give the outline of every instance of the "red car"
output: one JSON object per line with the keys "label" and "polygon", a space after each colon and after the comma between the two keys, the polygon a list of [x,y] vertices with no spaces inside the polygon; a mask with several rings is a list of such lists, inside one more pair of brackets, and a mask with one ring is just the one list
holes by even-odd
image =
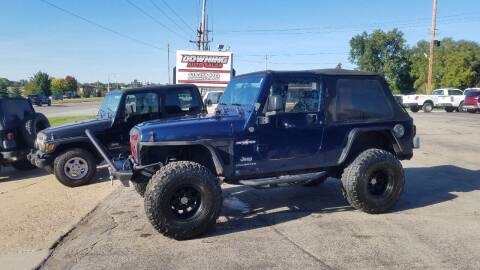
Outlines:
{"label": "red car", "polygon": [[466,94],[464,102],[464,107],[467,111],[471,113],[475,113],[480,110],[480,88],[472,88],[465,90]]}

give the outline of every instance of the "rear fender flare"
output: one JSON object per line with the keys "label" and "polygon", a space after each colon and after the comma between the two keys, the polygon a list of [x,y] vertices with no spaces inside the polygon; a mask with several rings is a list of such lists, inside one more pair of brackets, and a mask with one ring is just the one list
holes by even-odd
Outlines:
{"label": "rear fender flare", "polygon": [[380,127],[359,128],[355,128],[350,131],[347,137],[347,142],[342,151],[338,161],[337,164],[341,164],[346,161],[346,160],[354,142],[356,138],[362,134],[363,133],[375,131],[386,132],[390,134],[392,136],[388,136],[392,138],[393,138],[393,147],[395,152],[398,153],[402,151],[402,149],[401,145],[398,140],[394,135],[391,127],[387,126],[378,126]]}

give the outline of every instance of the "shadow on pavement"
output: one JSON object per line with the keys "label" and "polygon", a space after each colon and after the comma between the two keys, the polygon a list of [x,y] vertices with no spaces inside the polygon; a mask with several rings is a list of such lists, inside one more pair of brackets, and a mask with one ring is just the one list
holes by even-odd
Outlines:
{"label": "shadow on pavement", "polygon": [[[39,168],[32,169],[30,170],[20,171],[10,167],[2,167],[2,170],[0,172],[0,183],[4,183],[12,181],[16,181],[27,180],[30,178],[46,176],[50,175],[46,170]],[[94,178],[91,182],[86,185],[89,185],[109,181],[109,173],[107,167],[103,166],[97,167],[97,172]]]}
{"label": "shadow on pavement", "polygon": [[[330,178],[324,184],[317,187],[311,187],[293,186],[261,190],[240,186],[224,189],[224,206],[222,216],[226,217],[226,221],[217,223],[214,231],[210,232],[206,237],[210,237],[260,228],[283,223],[314,214],[325,214],[336,212],[354,210],[343,198],[341,191],[341,182]],[[470,192],[480,189],[480,171],[474,171],[451,165],[417,168],[405,168],[406,178],[405,189],[400,200],[390,212],[397,212],[424,207],[452,200],[458,197],[454,192]]]}

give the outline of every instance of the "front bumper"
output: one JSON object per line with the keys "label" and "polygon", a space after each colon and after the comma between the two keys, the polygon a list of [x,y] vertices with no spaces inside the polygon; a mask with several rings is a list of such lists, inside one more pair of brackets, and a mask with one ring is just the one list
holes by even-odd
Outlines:
{"label": "front bumper", "polygon": [[35,167],[43,168],[49,165],[51,165],[52,161],[50,158],[43,153],[37,150],[33,150],[27,155],[27,159],[29,160],[31,164],[37,166]]}
{"label": "front bumper", "polygon": [[0,152],[0,156],[2,160],[4,160],[8,162],[13,162],[26,159],[29,152],[29,150],[15,150],[17,151]]}
{"label": "front bumper", "polygon": [[403,103],[403,106],[406,107],[417,107],[420,105],[417,103]]}

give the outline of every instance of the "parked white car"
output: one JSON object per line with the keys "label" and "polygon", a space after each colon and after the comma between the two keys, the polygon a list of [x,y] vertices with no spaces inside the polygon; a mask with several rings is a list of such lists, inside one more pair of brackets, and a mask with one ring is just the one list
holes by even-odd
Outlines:
{"label": "parked white car", "polygon": [[455,111],[459,112],[463,112],[464,110],[463,106],[464,104],[465,95],[463,91],[456,89],[449,89],[448,92],[448,96],[442,96],[438,97],[438,106],[443,108],[447,112],[451,112]]}
{"label": "parked white car", "polygon": [[425,112],[431,112],[434,108],[439,106],[438,98],[442,96],[449,96],[449,91],[454,90],[459,91],[463,93],[461,90],[457,89],[446,88],[444,89],[436,89],[432,91],[432,95],[420,95],[416,94],[412,95],[407,95],[403,96],[403,107],[409,107],[412,112],[418,112],[421,108]]}
{"label": "parked white car", "polygon": [[203,101],[207,108],[208,113],[213,113],[215,110],[218,104],[220,99],[223,94],[223,91],[210,91],[204,94]]}

